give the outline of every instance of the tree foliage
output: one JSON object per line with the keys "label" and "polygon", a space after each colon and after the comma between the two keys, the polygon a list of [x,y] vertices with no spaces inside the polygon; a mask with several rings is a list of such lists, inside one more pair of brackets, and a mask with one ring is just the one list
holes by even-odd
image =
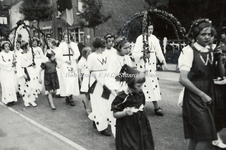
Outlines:
{"label": "tree foliage", "polygon": [[85,10],[80,16],[80,25],[91,28],[94,28],[99,25],[102,24],[111,18],[111,14],[109,13],[104,12],[103,7],[102,1],[100,0],[82,0],[82,1],[84,4],[84,10]]}
{"label": "tree foliage", "polygon": [[[212,21],[214,26],[218,29],[220,25],[221,17],[223,8],[224,9],[226,9],[226,6],[222,7],[224,6],[222,5],[224,0],[175,0],[145,0],[150,6],[152,8],[156,8],[161,9],[173,14],[181,23],[184,27],[188,30],[192,22],[197,19],[202,18],[208,18]],[[223,19],[223,22],[226,27],[226,14]]]}
{"label": "tree foliage", "polygon": [[151,8],[166,9],[168,6],[169,0],[146,0],[144,1],[148,3],[150,8]]}
{"label": "tree foliage", "polygon": [[32,21],[36,20],[39,21],[50,19],[51,19],[52,14],[53,12],[53,8],[50,4],[50,1],[48,0],[23,0],[20,7],[20,13],[24,14],[25,20]]}

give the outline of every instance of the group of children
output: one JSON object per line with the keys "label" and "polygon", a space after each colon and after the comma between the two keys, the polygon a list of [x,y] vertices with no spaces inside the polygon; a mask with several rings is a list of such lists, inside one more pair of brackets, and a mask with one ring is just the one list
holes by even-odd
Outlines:
{"label": "group of children", "polygon": [[[131,43],[124,37],[119,37],[116,39],[112,34],[108,34],[103,38],[99,37],[95,37],[92,44],[93,48],[89,47],[84,47],[81,52],[82,57],[78,60],[80,53],[76,44],[70,41],[69,32],[64,35],[64,40],[55,50],[47,50],[45,54],[37,46],[36,39],[33,40],[33,48],[29,48],[29,42],[17,43],[15,51],[10,51],[10,43],[6,41],[1,43],[0,64],[1,71],[2,99],[3,103],[10,106],[17,101],[16,92],[18,91],[24,100],[24,104],[27,108],[29,105],[36,106],[35,100],[42,89],[41,86],[44,78],[44,85],[50,106],[54,111],[56,108],[53,102],[52,93],[59,88],[59,93],[69,105],[76,106],[72,96],[84,93],[84,98],[83,103],[89,119],[93,121],[93,125],[102,135],[109,136],[113,135],[115,138],[117,150],[137,149],[150,150],[155,149],[150,123],[144,110],[146,100],[151,98],[147,86],[153,89],[159,88],[157,80],[148,76],[147,71],[155,75],[156,67],[150,66],[157,62],[140,63],[147,67],[146,70],[142,70],[138,61],[134,67],[130,57],[133,56],[139,61],[143,60],[139,45],[135,46],[135,51],[131,51]],[[222,122],[218,123],[214,120],[213,105],[215,97],[212,71],[215,63],[218,69],[222,69],[221,63],[222,59],[218,53],[222,53],[219,49],[213,54],[214,48],[212,44],[215,33],[210,20],[206,19],[201,19],[192,24],[189,35],[196,42],[184,48],[179,59],[179,65],[181,73],[180,82],[185,87],[183,99],[183,115],[185,138],[189,139],[188,150],[201,149],[205,150],[211,141],[218,139],[217,134],[222,128]],[[163,115],[161,108],[160,108],[155,99],[153,103],[155,108],[155,113],[159,115]],[[149,57],[153,61],[157,53],[154,47],[150,47],[151,53]],[[152,41],[151,46],[159,42],[155,37],[150,35]],[[164,58],[160,52],[157,57],[166,65]],[[148,30],[153,31],[153,25],[150,25]],[[53,40],[53,48],[57,46]],[[44,77],[42,77],[42,70],[44,70]],[[111,130],[107,127],[111,125]],[[139,44],[139,36],[137,41]],[[143,92],[142,88],[146,89]]]}

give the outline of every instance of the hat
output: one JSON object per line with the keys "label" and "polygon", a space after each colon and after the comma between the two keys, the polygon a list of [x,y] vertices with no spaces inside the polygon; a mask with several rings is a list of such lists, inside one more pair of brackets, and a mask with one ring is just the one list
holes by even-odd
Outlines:
{"label": "hat", "polygon": [[1,48],[3,48],[3,44],[4,46],[7,42],[10,46],[11,45],[9,41],[2,41],[1,44]]}
{"label": "hat", "polygon": [[115,36],[113,34],[109,33],[107,33],[104,37],[105,41],[106,40],[109,38],[115,38]]}

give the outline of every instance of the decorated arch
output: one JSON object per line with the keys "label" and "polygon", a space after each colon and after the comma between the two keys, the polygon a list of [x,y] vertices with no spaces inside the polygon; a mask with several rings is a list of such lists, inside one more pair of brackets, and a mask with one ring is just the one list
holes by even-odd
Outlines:
{"label": "decorated arch", "polygon": [[[169,13],[168,12],[156,9],[150,9],[145,11],[139,12],[137,13],[126,22],[123,26],[119,32],[119,35],[124,36],[131,42],[135,42],[137,37],[142,34],[143,38],[143,46],[144,58],[146,53],[148,53],[149,49],[148,38],[147,29],[150,23],[154,25],[154,33],[156,30],[160,33],[157,36],[158,38],[161,37],[163,42],[164,43],[163,36],[164,38],[164,34],[168,33],[169,37],[169,38],[176,39],[179,51],[180,50],[182,49],[181,44],[182,39],[184,39],[185,33],[185,29],[177,19],[176,17]],[[166,46],[168,44],[166,43],[165,43]]]}

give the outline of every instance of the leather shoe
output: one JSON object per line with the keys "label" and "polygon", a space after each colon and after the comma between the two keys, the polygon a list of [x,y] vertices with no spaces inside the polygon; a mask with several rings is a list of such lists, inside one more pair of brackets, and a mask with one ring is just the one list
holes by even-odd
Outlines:
{"label": "leather shoe", "polygon": [[107,136],[111,136],[112,134],[106,129],[102,131],[100,131],[101,134]]}
{"label": "leather shoe", "polygon": [[159,116],[163,116],[164,114],[161,108],[160,107],[155,109],[154,110],[155,114]]}
{"label": "leather shoe", "polygon": [[75,103],[73,99],[70,99],[70,97],[67,97],[66,96],[65,101],[72,106],[75,106]]}

